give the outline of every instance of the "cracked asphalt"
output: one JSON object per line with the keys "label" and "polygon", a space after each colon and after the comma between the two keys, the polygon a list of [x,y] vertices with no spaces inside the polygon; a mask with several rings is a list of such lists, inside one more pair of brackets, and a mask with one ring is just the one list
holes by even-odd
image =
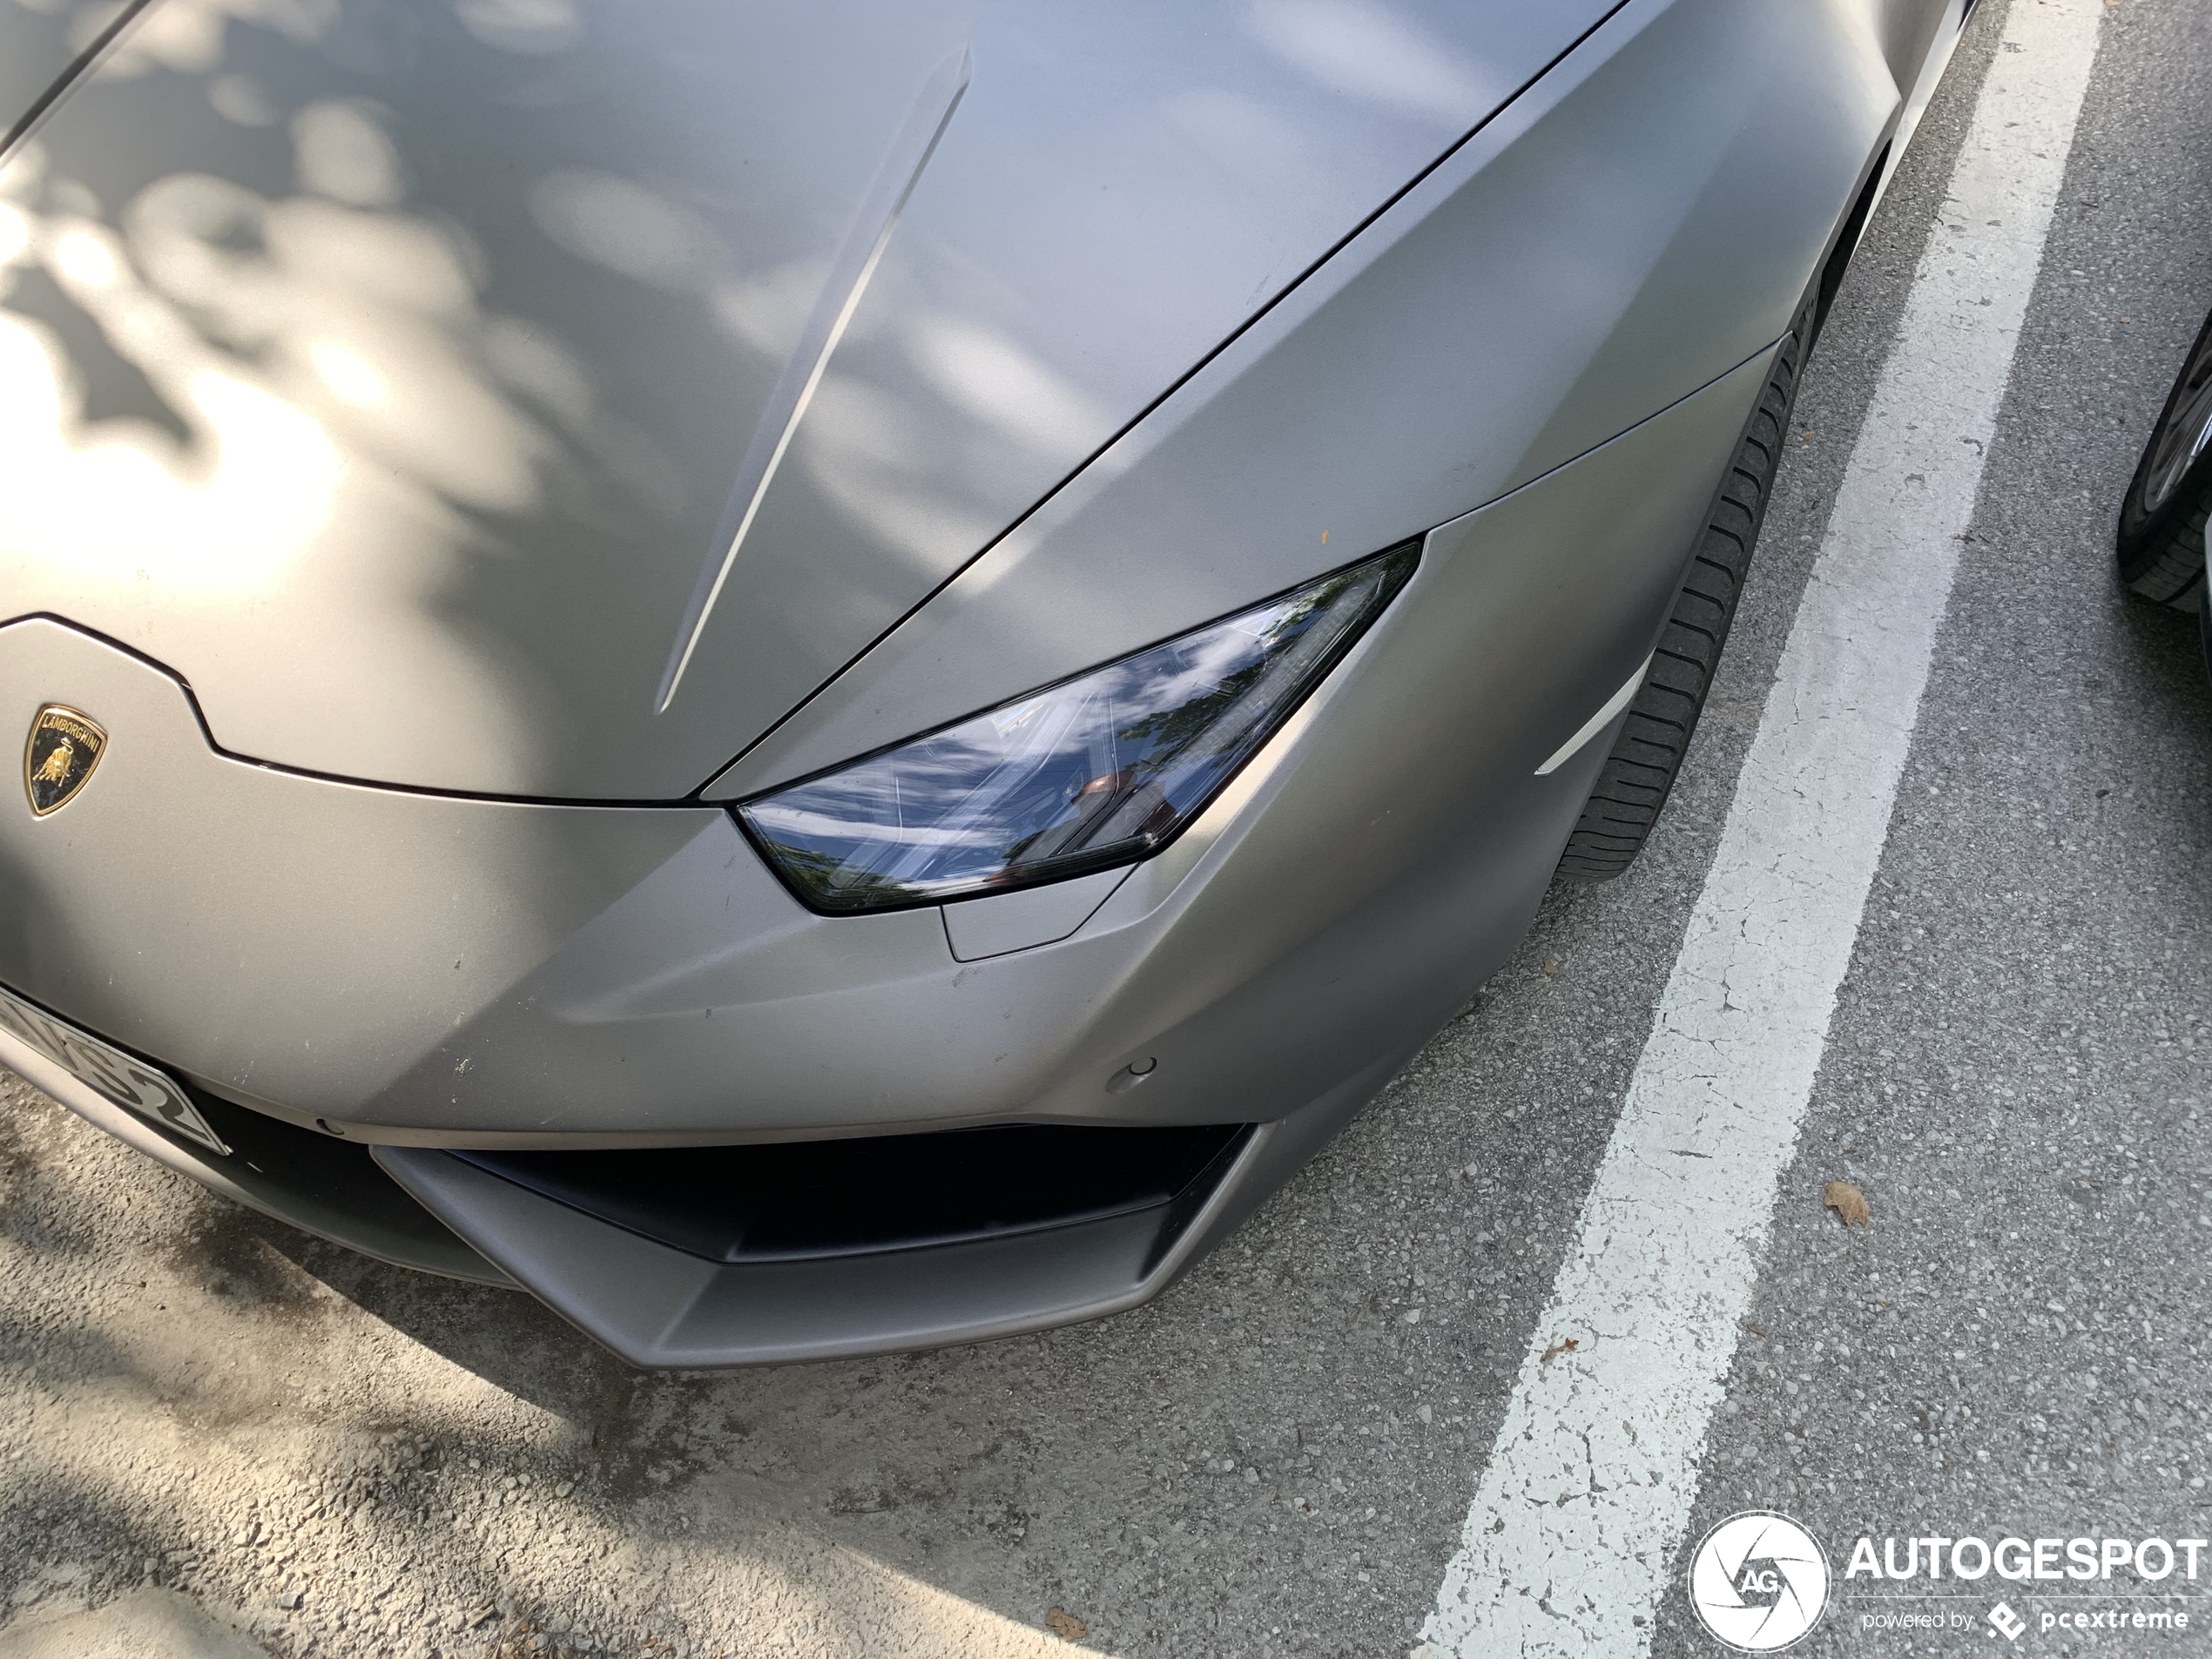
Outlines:
{"label": "cracked asphalt", "polygon": [[[631,1373],[528,1299],[388,1270],[227,1206],[8,1079],[0,1109],[0,1659],[86,1607],[193,1608],[275,1656],[1054,1654],[1076,1646],[1135,1659],[1405,1654],[1427,1610],[1651,1022],[1997,30],[1989,0],[1874,221],[1803,389],[1795,435],[1719,685],[1658,837],[1629,879],[1551,894],[1521,951],[1364,1116],[1222,1251],[1158,1304],[1098,1325],[935,1354],[737,1373]],[[2212,707],[2191,618],[2129,600],[2110,574],[2111,520],[2177,361],[2212,300],[2212,11],[2189,0],[2120,0],[2106,32],[1883,859],[1702,1479],[1689,1537],[1747,1507],[1786,1512],[1842,1553],[1868,1535],[2212,1536],[2212,1158],[2201,1120],[2212,1110]],[[1985,1652],[1981,1595],[1966,1634],[1861,1628],[1867,1581],[1838,1581],[1843,1600],[1798,1652]],[[2032,1629],[2023,1650],[2212,1651],[2195,1629],[2147,1643]],[[1652,1634],[1662,1659],[1716,1651],[1676,1589]],[[1838,1178],[1866,1194],[1871,1223],[1846,1230],[1820,1200]]]}

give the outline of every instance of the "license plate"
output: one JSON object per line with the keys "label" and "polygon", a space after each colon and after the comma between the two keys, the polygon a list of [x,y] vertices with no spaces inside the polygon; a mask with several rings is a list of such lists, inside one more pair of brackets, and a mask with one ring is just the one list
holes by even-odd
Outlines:
{"label": "license plate", "polygon": [[217,1153],[227,1156],[232,1151],[205,1120],[179,1085],[156,1069],[59,1020],[0,988],[0,1026],[113,1103]]}

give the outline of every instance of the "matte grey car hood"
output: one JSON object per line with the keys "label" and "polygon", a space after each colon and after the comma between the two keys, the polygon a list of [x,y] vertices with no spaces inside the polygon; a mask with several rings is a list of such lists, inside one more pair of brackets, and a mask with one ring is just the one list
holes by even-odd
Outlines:
{"label": "matte grey car hood", "polygon": [[91,19],[72,15],[69,9],[25,6],[18,0],[0,6],[0,135],[7,134],[35,110],[42,98],[62,80],[78,54],[98,38],[98,30],[84,26]]}
{"label": "matte grey car hood", "polygon": [[[0,616],[53,612],[150,655],[191,683],[217,743],[239,755],[341,776],[441,789],[578,799],[664,799],[691,792],[938,587],[1600,17],[1609,0],[1264,0],[1248,5],[752,4],[692,0],[273,0],[253,8],[154,5],[0,169]],[[0,121],[17,120],[73,51],[64,24],[0,1]]]}

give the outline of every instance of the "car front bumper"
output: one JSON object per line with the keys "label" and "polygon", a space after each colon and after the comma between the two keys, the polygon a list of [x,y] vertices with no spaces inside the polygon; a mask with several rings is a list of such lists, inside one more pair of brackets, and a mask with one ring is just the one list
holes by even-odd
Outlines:
{"label": "car front bumper", "polygon": [[[718,806],[535,804],[386,789],[261,766],[212,749],[185,687],[153,663],[50,617],[0,626],[0,722],[60,701],[93,715],[111,733],[97,778],[51,818],[0,812],[0,982],[226,1102],[380,1170],[457,1237],[442,1271],[521,1284],[637,1364],[698,1365],[827,1356],[1001,1335],[1109,1312],[1154,1296],[1291,1175],[1472,995],[1524,932],[1611,738],[1607,731],[1548,776],[1536,771],[1649,654],[1720,472],[1762,383],[1765,354],[1575,462],[1428,535],[1414,579],[1325,685],[1174,846],[1130,871],[936,909],[833,919],[809,914],[776,880]],[[1001,1123],[1255,1126],[1203,1184],[1165,1208],[949,1243],[775,1262],[711,1262],[488,1172],[455,1150],[631,1149],[909,1134]],[[235,1196],[389,1259],[435,1264],[325,1208],[310,1215],[218,1169],[216,1157],[147,1128],[132,1137]],[[127,1129],[50,1073],[28,1074],[108,1129]]]}

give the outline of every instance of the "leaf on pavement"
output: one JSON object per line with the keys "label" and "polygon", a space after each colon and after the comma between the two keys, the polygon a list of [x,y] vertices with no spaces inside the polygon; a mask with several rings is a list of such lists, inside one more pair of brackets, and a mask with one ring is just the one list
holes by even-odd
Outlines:
{"label": "leaf on pavement", "polygon": [[1070,1642],[1081,1642],[1088,1635],[1088,1626],[1085,1622],[1072,1615],[1058,1606],[1054,1604],[1045,1614],[1044,1623],[1055,1636]]}
{"label": "leaf on pavement", "polygon": [[1823,1209],[1835,1211],[1845,1226],[1870,1224],[1871,1211],[1865,1196],[1854,1184],[1845,1181],[1831,1181],[1824,1184],[1823,1190]]}
{"label": "leaf on pavement", "polygon": [[1568,1338],[1549,1346],[1542,1352],[1540,1363],[1548,1363],[1560,1354],[1576,1352],[1579,1348],[1579,1339]]}

